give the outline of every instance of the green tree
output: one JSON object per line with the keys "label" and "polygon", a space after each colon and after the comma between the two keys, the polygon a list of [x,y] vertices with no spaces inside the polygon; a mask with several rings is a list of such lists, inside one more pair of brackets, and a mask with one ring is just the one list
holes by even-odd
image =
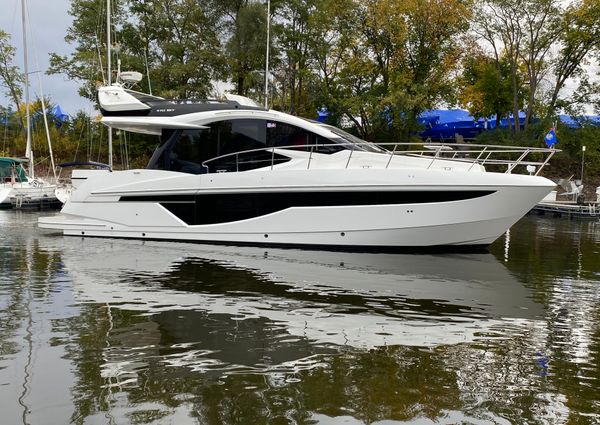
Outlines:
{"label": "green tree", "polygon": [[[20,72],[17,66],[13,65],[13,61],[16,50],[10,43],[10,35],[0,29],[0,83],[6,90],[6,92],[13,102],[16,107],[20,106],[22,93],[21,85],[24,81],[24,77]],[[23,119],[21,114],[17,114],[21,127],[24,127]]]}
{"label": "green tree", "polygon": [[593,50],[600,47],[600,2],[593,0],[586,0],[579,2],[571,3],[567,8],[560,21],[560,50],[552,63],[555,82],[548,103],[548,115],[553,115],[556,109],[566,106],[568,102],[560,99],[559,95],[567,80],[575,76],[583,77],[585,73],[582,67]]}
{"label": "green tree", "polygon": [[[54,53],[50,53],[50,66],[47,72],[51,74],[64,74],[71,79],[82,82],[79,92],[81,96],[94,101],[96,100],[96,86],[100,83],[107,81],[106,70],[106,54],[107,50],[106,41],[106,0],[72,0],[69,13],[73,18],[73,22],[67,31],[65,38],[66,42],[74,45],[74,52],[67,56],[60,56]],[[123,14],[123,0],[112,0],[112,15],[113,28],[120,28],[124,21]],[[122,39],[118,31],[114,30],[112,38],[114,43],[121,43]]]}
{"label": "green tree", "polygon": [[[176,98],[205,97],[211,89],[211,79],[222,71],[222,61],[220,57],[220,43],[215,29],[217,20],[213,13],[207,13],[209,3],[195,0],[153,0],[127,1],[113,1],[112,22],[114,59],[122,60],[122,69],[150,70],[150,79],[153,83],[155,94]],[[107,81],[103,68],[106,51],[105,9],[103,0],[73,0],[69,13],[74,17],[74,21],[66,36],[66,41],[75,45],[75,52],[67,58],[52,54],[50,73],[63,73],[83,83],[80,94],[92,100],[96,100],[96,87],[99,81]]]}
{"label": "green tree", "polygon": [[519,53],[526,72],[528,94],[524,127],[526,131],[535,111],[540,83],[547,73],[550,66],[550,50],[557,40],[562,28],[558,25],[560,13],[557,0],[528,0],[520,4],[523,11],[523,28],[524,38],[522,48]]}
{"label": "green tree", "polygon": [[464,70],[460,82],[459,100],[462,106],[469,110],[470,114],[477,119],[496,115],[496,128],[499,128],[501,118],[509,114],[512,107],[511,84],[509,65],[504,61],[496,62],[494,58],[489,57],[480,52],[468,57],[464,65]]}
{"label": "green tree", "polygon": [[452,96],[454,72],[461,56],[462,38],[468,28],[472,5],[469,1],[459,0],[412,0],[408,1],[390,0],[397,15],[397,19],[386,21],[398,29],[388,28],[392,36],[393,44],[396,48],[391,63],[392,77],[390,83],[390,93],[389,98],[396,112],[404,117],[400,133],[405,138],[418,128],[417,117],[425,109],[434,107],[437,103]]}
{"label": "green tree", "polygon": [[277,21],[273,26],[273,34],[279,49],[279,65],[272,71],[281,93],[277,103],[278,108],[293,114],[306,115],[313,112],[309,112],[314,103],[309,97],[315,94],[308,91],[314,86],[313,72],[311,66],[310,41],[315,35],[314,21],[310,19],[311,14],[316,11],[317,2],[313,0],[288,0],[281,3],[277,11]]}
{"label": "green tree", "polygon": [[264,75],[266,51],[266,10],[263,3],[248,2],[235,10],[234,18],[231,22],[231,34],[226,45],[227,59],[231,80],[235,85],[237,94],[246,96],[251,91],[257,92],[264,87]]}
{"label": "green tree", "polygon": [[[474,22],[473,29],[474,33],[491,47],[497,64],[502,57],[507,63],[510,73],[512,104],[512,113],[515,118],[515,123],[518,124],[518,118],[521,105],[520,99],[522,91],[522,83],[520,61],[525,35],[522,23],[524,19],[520,1],[512,0],[488,0],[479,4],[473,15],[478,17]],[[513,130],[517,134],[520,130],[520,125],[515,125]]]}

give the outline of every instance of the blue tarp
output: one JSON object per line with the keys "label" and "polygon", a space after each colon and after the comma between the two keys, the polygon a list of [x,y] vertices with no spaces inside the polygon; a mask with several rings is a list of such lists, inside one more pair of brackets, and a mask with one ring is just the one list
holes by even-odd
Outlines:
{"label": "blue tarp", "polygon": [[560,121],[566,125],[570,128],[579,128],[585,123],[595,125],[600,125],[600,115],[590,115],[578,117],[574,117],[567,115],[559,115]]}
{"label": "blue tarp", "polygon": [[[465,139],[472,139],[485,130],[496,128],[496,119],[495,115],[485,119],[476,120],[470,115],[468,111],[460,109],[437,109],[424,111],[419,117],[419,123],[425,126],[425,130],[418,134],[424,139],[441,140],[456,139],[457,134],[461,136]],[[600,115],[593,115],[574,118],[567,115],[560,115],[560,121],[571,128],[579,128],[584,121],[595,125],[600,125]],[[509,122],[507,118],[503,118],[500,122],[500,128],[504,129],[509,127]],[[519,123],[522,129],[524,125],[525,116],[525,112],[519,112]],[[515,125],[515,119],[511,117],[510,122],[511,127]]]}
{"label": "blue tarp", "polygon": [[52,108],[51,113],[53,115],[56,122],[56,126],[59,127],[66,121],[69,119],[69,115],[63,112],[62,108],[57,104]]}

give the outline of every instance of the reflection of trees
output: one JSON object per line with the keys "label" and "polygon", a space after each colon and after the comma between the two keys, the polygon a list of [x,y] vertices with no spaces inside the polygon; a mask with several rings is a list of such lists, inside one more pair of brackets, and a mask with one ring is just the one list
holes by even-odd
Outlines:
{"label": "reflection of trees", "polygon": [[[448,370],[440,354],[433,350],[401,347],[384,347],[368,351],[315,346],[302,339],[291,341],[283,336],[279,325],[260,318],[238,321],[224,315],[212,315],[201,312],[171,311],[147,317],[136,312],[112,310],[112,331],[107,335],[106,311],[91,304],[79,318],[73,318],[72,328],[84,331],[69,356],[77,366],[78,383],[75,392],[76,413],[73,418],[74,423],[83,423],[84,418],[103,411],[117,410],[124,404],[132,407],[130,419],[142,423],[167,415],[182,405],[201,423],[213,424],[230,423],[248,423],[292,419],[305,424],[313,411],[333,416],[350,414],[368,423],[385,419],[406,420],[420,416],[436,418],[446,410],[461,408],[455,373]],[[106,387],[117,382],[102,374],[107,368],[107,363],[117,364],[113,378],[119,376],[124,385],[112,385],[112,396]]]}
{"label": "reflection of trees", "polygon": [[[598,250],[598,242],[600,238],[600,223],[594,221],[549,219],[534,217],[525,217],[511,229],[509,259],[505,264],[510,271],[517,275],[520,280],[533,289],[535,298],[547,306],[549,293],[547,289],[552,285],[555,278],[579,278],[593,280],[597,280],[600,273],[600,264]],[[501,261],[504,256],[504,248],[502,238],[490,246],[490,251]]]}
{"label": "reflection of trees", "polygon": [[17,237],[10,246],[0,245],[0,270],[4,270],[0,275],[0,296],[4,299],[2,303],[3,308],[0,312],[0,355],[14,354],[19,351],[19,342],[14,340],[15,335],[23,326],[23,320],[27,319],[30,299],[34,302],[44,302],[52,288],[60,268],[60,255],[53,253],[48,253],[40,249],[36,242],[29,244]]}
{"label": "reflection of trees", "polygon": [[[531,339],[513,338],[506,341],[505,347],[510,348],[505,359],[491,363],[515,365],[526,358],[531,365],[541,357],[549,361],[548,368],[549,375],[538,383],[534,382],[524,383],[524,387],[536,389],[530,392],[528,404],[522,405],[525,412],[531,411],[531,417],[535,419],[544,408],[539,397],[540,390],[562,399],[557,404],[568,410],[568,420],[574,423],[586,422],[579,413],[598,414],[600,395],[600,376],[598,368],[600,364],[600,295],[598,291],[598,279],[600,275],[600,257],[598,253],[598,241],[600,237],[600,223],[593,221],[547,219],[527,217],[511,229],[510,253],[507,267],[532,288],[534,297],[545,305],[545,316],[535,330],[527,333]],[[500,243],[492,245],[491,249],[498,257],[502,247]],[[541,354],[531,352],[532,346]],[[550,423],[557,420],[550,417]],[[534,410],[536,403],[538,410]]]}
{"label": "reflection of trees", "polygon": [[[600,268],[595,237],[588,234],[592,223],[566,224],[527,219],[512,230],[507,267],[546,308],[539,320],[500,320],[474,343],[439,346],[429,349],[395,346],[364,350],[348,346],[320,345],[306,337],[288,334],[289,325],[258,314],[252,317],[213,313],[209,304],[192,311],[165,304],[151,313],[120,308],[118,301],[111,304],[81,303],[77,315],[53,322],[53,344],[64,347],[74,378],[72,423],[164,423],[182,414],[199,423],[309,423],[312,414],[353,417],[370,424],[379,420],[410,420],[420,417],[438,419],[455,410],[480,419],[505,418],[516,423],[563,422],[586,423],[580,413],[597,414],[600,397],[598,366],[600,362],[600,314],[597,284]],[[124,271],[119,282],[158,292],[204,293],[208,299],[225,298],[243,302],[273,298],[272,308],[319,307],[333,314],[361,314],[399,321],[411,327],[411,312],[431,319],[431,325],[473,316],[460,305],[433,299],[412,300],[396,295],[318,288],[301,289],[271,280],[262,272],[231,267],[199,257],[175,263],[166,273],[155,275]],[[22,341],[14,340],[26,326],[28,302],[43,303],[53,291],[68,290],[55,284],[65,279],[60,253],[40,250],[35,241],[16,238],[14,247],[0,246],[0,266],[12,274],[1,277],[0,295],[7,300],[0,314],[0,355],[22,351]],[[504,260],[502,241],[490,249],[499,259]],[[130,306],[144,291],[123,302]]]}
{"label": "reflection of trees", "polygon": [[[38,306],[47,302],[58,278],[60,267],[60,256],[55,253],[47,253],[40,249],[37,242],[22,237],[15,228],[15,235],[8,240],[10,246],[4,242],[0,246],[0,302],[0,362],[11,361],[12,377],[2,376],[3,382],[6,377],[15,389],[14,394],[19,405],[4,414],[4,420],[9,421],[16,419],[18,409],[22,409],[22,413],[18,415],[23,422],[27,424],[32,409],[30,396],[35,354],[33,341],[34,337],[35,311]],[[5,369],[5,365],[0,365],[0,370]]]}

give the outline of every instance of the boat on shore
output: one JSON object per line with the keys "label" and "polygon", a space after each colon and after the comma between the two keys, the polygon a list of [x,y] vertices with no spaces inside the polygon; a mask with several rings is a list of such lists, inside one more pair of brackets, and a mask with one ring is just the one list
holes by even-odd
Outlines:
{"label": "boat on shore", "polygon": [[[228,244],[321,247],[332,249],[384,250],[409,247],[480,248],[490,244],[508,229],[556,186],[544,177],[515,174],[527,166],[536,166],[538,174],[554,153],[553,149],[492,146],[399,143],[385,148],[365,141],[334,127],[260,107],[247,98],[232,95],[225,101],[212,100],[198,101],[166,100],[112,85],[99,88],[99,98],[104,125],[122,130],[160,136],[160,142],[146,169],[120,171],[73,170],[74,191],[58,216],[40,218],[40,228],[57,230],[66,235],[175,240]],[[545,160],[536,162],[526,160],[530,154],[545,155]]]}

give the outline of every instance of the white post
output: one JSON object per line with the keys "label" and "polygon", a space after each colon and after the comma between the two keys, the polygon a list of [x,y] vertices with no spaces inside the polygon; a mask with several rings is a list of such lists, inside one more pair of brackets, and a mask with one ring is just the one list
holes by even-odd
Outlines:
{"label": "white post", "polygon": [[[107,82],[109,87],[112,83],[111,56],[111,0],[107,0]],[[109,168],[112,172],[113,166],[113,157],[112,134],[112,128],[108,126],[108,162]]]}
{"label": "white post", "polygon": [[264,103],[265,108],[268,109],[268,98],[269,92],[268,88],[269,74],[269,63],[270,41],[270,0],[267,0],[267,31],[266,54],[265,77],[265,89],[264,94],[265,98]]}
{"label": "white post", "polygon": [[30,115],[29,92],[29,82],[28,59],[27,40],[26,17],[26,4],[25,0],[21,0],[22,10],[22,21],[23,39],[24,61],[24,90],[25,98],[26,120],[26,126],[25,130],[26,134],[26,148],[25,157],[29,159],[29,178],[35,178],[34,161],[32,146],[30,128],[31,130]]}
{"label": "white post", "polygon": [[581,174],[581,181],[583,185],[584,172],[584,168],[585,156],[586,147],[584,144],[582,147],[582,157]]}

